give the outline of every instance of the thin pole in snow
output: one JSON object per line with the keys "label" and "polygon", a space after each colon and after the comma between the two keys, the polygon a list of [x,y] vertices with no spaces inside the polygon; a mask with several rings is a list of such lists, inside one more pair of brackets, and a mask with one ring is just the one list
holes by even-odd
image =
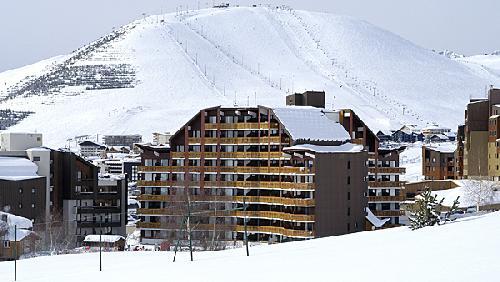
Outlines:
{"label": "thin pole in snow", "polygon": [[101,220],[99,226],[100,224],[100,231],[99,242],[100,240],[99,247],[99,271],[102,271],[102,217],[101,215]]}
{"label": "thin pole in snow", "polygon": [[14,281],[17,281],[17,225],[15,225],[14,240]]}

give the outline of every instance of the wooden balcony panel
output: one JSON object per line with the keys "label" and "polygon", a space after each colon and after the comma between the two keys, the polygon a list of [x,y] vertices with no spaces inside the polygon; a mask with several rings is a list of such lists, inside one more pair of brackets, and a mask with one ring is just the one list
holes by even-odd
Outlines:
{"label": "wooden balcony panel", "polygon": [[222,123],[218,124],[212,123],[205,123],[205,129],[208,130],[215,130],[220,127],[220,130],[265,130],[271,127],[271,129],[278,129],[279,127],[280,126],[276,123],[271,123],[270,127],[268,123],[269,122],[261,122],[260,124],[258,123]]}
{"label": "wooden balcony panel", "polygon": [[379,217],[392,217],[403,216],[405,214],[403,210],[398,210],[400,211],[372,211],[374,214],[375,215]]}
{"label": "wooden balcony panel", "polygon": [[404,197],[400,195],[401,196],[368,196],[368,202],[400,202],[404,201]]}
{"label": "wooden balcony panel", "polygon": [[369,181],[368,185],[369,187],[370,188],[385,187],[389,188],[394,187],[402,187],[404,183],[405,182],[399,181]]}
{"label": "wooden balcony panel", "polygon": [[205,187],[218,187],[235,188],[239,187],[246,188],[250,188],[259,189],[257,188],[266,189],[293,190],[299,190],[312,191],[316,188],[314,183],[304,183],[282,182],[275,182],[253,181],[223,181],[219,182],[213,181],[205,181],[204,183]]}
{"label": "wooden balcony panel", "polygon": [[369,172],[372,173],[377,173],[375,172],[382,173],[389,173],[402,174],[406,173],[406,168],[402,167],[369,167]]}
{"label": "wooden balcony panel", "polygon": [[[283,235],[288,237],[309,238],[314,238],[314,232],[310,231],[301,230],[297,230],[287,229],[282,227],[270,226],[247,226],[247,232],[253,232],[270,234],[274,234]],[[237,226],[236,227],[236,231],[239,232],[244,232],[246,227],[239,225]]]}

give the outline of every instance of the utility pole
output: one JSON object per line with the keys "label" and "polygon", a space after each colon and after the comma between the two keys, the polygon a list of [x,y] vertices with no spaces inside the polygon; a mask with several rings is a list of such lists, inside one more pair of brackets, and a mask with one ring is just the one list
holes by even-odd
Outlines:
{"label": "utility pole", "polygon": [[193,257],[192,240],[192,236],[190,223],[191,209],[189,191],[188,192],[187,196],[188,198],[188,213],[187,222],[188,236],[189,244],[190,256],[190,260],[193,261]]}
{"label": "utility pole", "polygon": [[17,225],[15,225],[14,231],[14,281],[17,281]]}
{"label": "utility pole", "polygon": [[100,228],[99,243],[99,271],[102,271],[102,214],[101,216],[101,220],[99,224]]}

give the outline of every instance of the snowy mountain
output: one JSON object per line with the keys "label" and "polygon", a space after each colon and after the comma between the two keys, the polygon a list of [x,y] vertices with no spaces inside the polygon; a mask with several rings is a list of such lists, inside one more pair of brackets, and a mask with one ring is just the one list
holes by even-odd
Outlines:
{"label": "snowy mountain", "polygon": [[473,63],[450,59],[420,47],[398,36],[362,21],[348,17],[322,13],[258,7],[235,7],[226,9],[210,9],[154,16],[133,22],[68,55],[56,57],[30,66],[0,74],[0,108],[33,113],[11,128],[14,131],[36,131],[44,133],[44,139],[49,146],[61,146],[68,138],[84,134],[106,134],[139,133],[148,138],[153,131],[174,131],[201,108],[217,105],[259,105],[277,106],[284,105],[286,94],[308,90],[325,90],[327,94],[327,108],[353,108],[374,130],[395,128],[406,123],[421,125],[434,122],[453,128],[462,121],[464,106],[470,96],[484,96],[485,85],[500,84],[500,72]]}
{"label": "snowy mountain", "polygon": [[[246,257],[244,248],[213,252],[194,252],[194,262],[189,261],[189,252],[177,252],[176,263],[172,262],[174,252],[119,252],[102,254],[102,272],[99,271],[99,253],[75,254],[33,258],[17,261],[17,281],[49,281],[53,282],[68,281],[150,281],[163,277],[171,281],[216,281],[220,282],[233,281],[356,281],[388,282],[395,281],[440,281],[445,282],[476,281],[489,282],[498,281],[500,270],[498,266],[498,251],[500,247],[500,212],[483,215],[469,217],[446,225],[427,227],[412,232],[408,227],[404,227],[296,242],[250,247],[250,256]],[[13,281],[14,262],[0,262],[0,275],[3,281]]]}

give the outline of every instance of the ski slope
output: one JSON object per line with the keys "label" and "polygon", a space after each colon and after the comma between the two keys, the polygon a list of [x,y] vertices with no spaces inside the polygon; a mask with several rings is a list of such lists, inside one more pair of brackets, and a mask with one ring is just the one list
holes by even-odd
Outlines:
{"label": "ski slope", "polygon": [[[380,129],[394,129],[408,123],[424,126],[431,121],[454,129],[463,120],[463,109],[470,96],[484,96],[485,85],[500,84],[500,73],[474,64],[452,60],[420,47],[398,36],[363,21],[348,17],[323,13],[259,7],[235,7],[226,9],[208,9],[147,17],[120,28],[115,35],[101,42],[96,41],[68,55],[51,59],[34,67],[0,73],[0,109],[27,110],[36,112],[9,130],[42,132],[47,146],[63,146],[68,138],[86,134],[142,134],[147,141],[153,131],[175,131],[201,108],[218,105],[252,105],[283,106],[287,94],[309,90],[323,90],[327,92],[326,108],[353,108],[375,132]],[[7,95],[16,78],[48,76],[57,77],[69,67],[78,70],[63,79],[71,86],[60,85],[37,95],[25,95],[21,92],[11,99],[1,99]],[[125,66],[134,87],[107,89],[94,89],[85,84],[71,85],[72,79],[79,76],[94,77],[97,82],[110,73],[105,67]],[[29,83],[30,78],[21,81]]]}
{"label": "ski slope", "polygon": [[[102,253],[103,271],[99,272],[99,253],[54,256],[20,260],[17,264],[18,275],[16,280],[25,282],[46,281],[56,282],[71,281],[151,281],[160,279],[170,281],[241,281],[357,281],[389,282],[394,281],[436,281],[447,282],[476,281],[489,282],[498,281],[500,270],[498,266],[498,251],[500,247],[500,212],[478,216],[467,217],[462,220],[440,226],[428,227],[414,231],[405,227],[297,242],[250,247],[250,256],[246,257],[244,248],[215,252],[194,252],[194,262],[189,262],[189,252],[178,253],[176,263],[172,262],[174,252],[134,252]],[[0,262],[0,280],[5,281],[13,281],[13,262]]]}

